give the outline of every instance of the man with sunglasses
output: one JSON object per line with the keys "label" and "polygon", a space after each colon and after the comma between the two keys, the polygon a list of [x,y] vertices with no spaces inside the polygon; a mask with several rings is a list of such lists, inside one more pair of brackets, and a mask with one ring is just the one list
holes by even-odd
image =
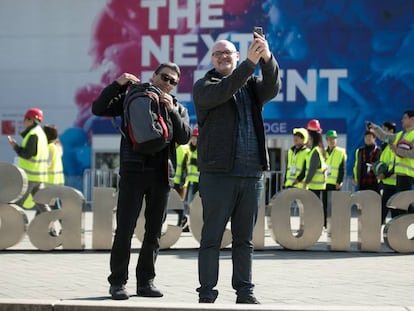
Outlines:
{"label": "man with sunglasses", "polygon": [[[233,274],[231,283],[237,294],[236,303],[259,304],[253,293],[252,272],[253,242],[252,237],[263,188],[263,171],[269,168],[265,139],[263,119],[261,114],[264,104],[277,95],[280,88],[280,76],[278,64],[269,49],[268,43],[264,37],[254,33],[254,38],[247,51],[247,58],[237,66],[240,56],[234,44],[226,40],[220,40],[213,45],[211,61],[214,67],[193,85],[193,95],[199,131],[198,153],[199,181],[199,191],[203,207],[203,225],[198,260],[199,278],[200,286],[198,290],[200,303],[214,303],[219,292],[214,288],[218,283],[219,255],[222,237],[227,223],[231,217]],[[262,79],[253,75],[258,64],[262,72]]]}
{"label": "man with sunglasses", "polygon": [[[145,233],[136,267],[137,295],[144,297],[163,297],[162,292],[154,286],[155,270],[154,266],[159,249],[159,243],[162,226],[166,216],[166,210],[173,174],[169,169],[174,166],[176,156],[175,151],[175,144],[185,144],[189,141],[191,134],[188,111],[185,107],[178,103],[176,98],[170,93],[178,83],[180,75],[180,68],[175,63],[161,63],[153,74],[150,83],[161,90],[159,101],[161,105],[161,114],[166,122],[169,131],[172,135],[172,140],[169,146],[157,153],[148,155],[133,151],[131,142],[122,135],[120,147],[120,179],[116,218],[117,224],[111,253],[110,264],[111,273],[108,278],[110,285],[109,291],[113,300],[124,300],[130,298],[125,288],[128,278],[128,267],[130,259],[131,242],[144,197],[146,205],[145,212]],[[123,102],[130,82],[137,83],[141,82],[137,77],[129,73],[125,73],[104,89],[97,99],[93,102],[92,111],[97,116],[123,116]]]}

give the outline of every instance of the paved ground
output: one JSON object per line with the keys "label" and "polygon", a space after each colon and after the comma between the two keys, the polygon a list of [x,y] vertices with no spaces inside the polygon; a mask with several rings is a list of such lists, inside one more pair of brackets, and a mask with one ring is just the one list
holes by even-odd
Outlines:
{"label": "paved ground", "polygon": [[[326,236],[322,236],[319,242],[306,251],[287,251],[282,249],[270,236],[266,230],[265,249],[255,252],[253,278],[256,285],[255,295],[264,305],[287,306],[358,306],[389,307],[394,306],[414,308],[414,254],[396,254],[384,246],[380,253],[362,253],[355,250],[348,252],[328,252],[326,245]],[[26,238],[13,248],[0,252],[0,300],[5,299],[50,299],[80,301],[100,301],[104,304],[109,302],[107,278],[108,272],[109,251],[95,251],[87,250],[78,252],[58,250],[46,252],[36,250]],[[197,243],[189,232],[184,234],[173,248],[161,251],[156,266],[157,275],[156,284],[164,293],[164,297],[156,299],[133,297],[128,301],[162,303],[197,303],[197,296],[195,290],[197,286]],[[221,292],[215,304],[234,304],[235,296],[231,284],[231,252],[227,249],[221,252],[220,279],[217,289]],[[132,254],[130,272],[131,279],[127,286],[131,294],[135,291],[134,267],[138,258],[139,246],[136,246]],[[91,247],[90,217],[86,217],[86,249]],[[356,236],[356,221],[353,221],[351,238]]]}

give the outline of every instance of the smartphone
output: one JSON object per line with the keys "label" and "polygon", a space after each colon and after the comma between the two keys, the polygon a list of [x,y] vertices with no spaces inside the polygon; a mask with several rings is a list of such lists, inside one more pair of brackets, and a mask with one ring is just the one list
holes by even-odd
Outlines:
{"label": "smartphone", "polygon": [[255,26],[253,30],[253,32],[258,34],[259,35],[263,37],[264,36],[263,29],[262,27],[256,26]]}

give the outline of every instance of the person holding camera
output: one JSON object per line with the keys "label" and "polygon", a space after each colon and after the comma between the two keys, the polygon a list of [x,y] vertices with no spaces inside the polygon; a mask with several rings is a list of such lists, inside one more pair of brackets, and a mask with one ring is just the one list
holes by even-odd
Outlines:
{"label": "person holding camera", "polygon": [[[266,38],[256,33],[247,51],[247,58],[237,66],[240,56],[233,43],[222,39],[212,46],[211,61],[214,67],[193,85],[193,95],[199,131],[198,147],[199,191],[203,208],[203,224],[198,259],[198,266],[200,287],[197,288],[200,303],[214,303],[218,295],[218,291],[214,289],[218,282],[219,256],[222,237],[227,223],[231,217],[233,271],[232,284],[237,296],[236,303],[259,304],[253,293],[252,272],[253,244],[252,238],[258,210],[264,187],[263,182],[263,173],[269,166],[265,141],[265,134],[262,113],[263,105],[277,95],[280,89],[280,76],[279,67],[269,48]],[[263,79],[253,75],[258,64],[261,68]]]}
{"label": "person holding camera", "polygon": [[[396,176],[396,193],[414,189],[414,110],[407,110],[403,112],[401,122],[402,130],[396,133],[391,133],[386,131],[379,126],[371,122],[367,122],[367,126],[381,141],[388,142],[391,149],[395,156],[394,172]],[[392,217],[408,213],[404,210],[397,209],[393,211]],[[414,204],[411,204],[407,209],[409,213],[414,213]]]}
{"label": "person holding camera", "polygon": [[[108,278],[110,285],[109,291],[112,299],[119,300],[129,299],[125,286],[128,279],[128,271],[131,249],[131,241],[142,206],[145,197],[145,233],[136,268],[137,288],[136,295],[146,297],[163,297],[162,292],[154,286],[155,271],[154,267],[159,248],[162,225],[166,216],[167,203],[172,182],[170,178],[172,175],[170,162],[175,162],[175,144],[185,144],[190,140],[191,131],[188,112],[186,108],[177,102],[176,98],[170,93],[178,83],[180,76],[180,68],[174,63],[161,63],[153,74],[150,83],[151,87],[157,87],[161,92],[159,99],[161,114],[168,128],[168,132],[172,134],[172,139],[169,145],[160,151],[150,154],[134,150],[132,142],[127,135],[122,135],[120,147],[120,178],[118,199],[116,215],[116,231],[111,251],[110,266],[111,273]],[[125,98],[130,82],[139,83],[139,78],[129,73],[125,73],[105,88],[92,105],[92,113],[99,116],[120,116],[124,119],[123,111]],[[127,133],[124,127],[122,132]]]}
{"label": "person holding camera", "polygon": [[379,193],[379,184],[377,179],[374,173],[372,168],[373,164],[379,160],[382,151],[380,147],[376,144],[376,136],[371,130],[366,130],[364,134],[364,145],[356,149],[355,153],[355,157],[353,169],[353,183],[355,186],[357,191],[367,190],[371,190]]}
{"label": "person holding camera", "polygon": [[[386,170],[375,175],[380,182],[381,194],[381,203],[382,207],[381,218],[381,224],[385,224],[388,212],[390,211],[392,219],[393,218],[399,215],[399,210],[387,208],[387,202],[396,192],[396,177],[394,169],[395,165],[396,157],[391,148],[390,144],[384,141],[381,146],[381,150],[382,150],[379,161],[385,164]],[[396,123],[387,121],[382,124],[382,129],[387,133],[394,134],[396,131]],[[376,173],[374,166],[374,173]]]}

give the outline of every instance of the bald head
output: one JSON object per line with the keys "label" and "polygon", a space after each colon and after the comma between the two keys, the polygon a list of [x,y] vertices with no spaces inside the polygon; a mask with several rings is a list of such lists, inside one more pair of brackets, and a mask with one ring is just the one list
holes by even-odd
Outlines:
{"label": "bald head", "polygon": [[236,49],[235,45],[231,42],[227,40],[218,40],[213,46],[212,51],[214,54],[214,51],[218,49],[221,50],[226,49],[234,51],[236,51]]}

